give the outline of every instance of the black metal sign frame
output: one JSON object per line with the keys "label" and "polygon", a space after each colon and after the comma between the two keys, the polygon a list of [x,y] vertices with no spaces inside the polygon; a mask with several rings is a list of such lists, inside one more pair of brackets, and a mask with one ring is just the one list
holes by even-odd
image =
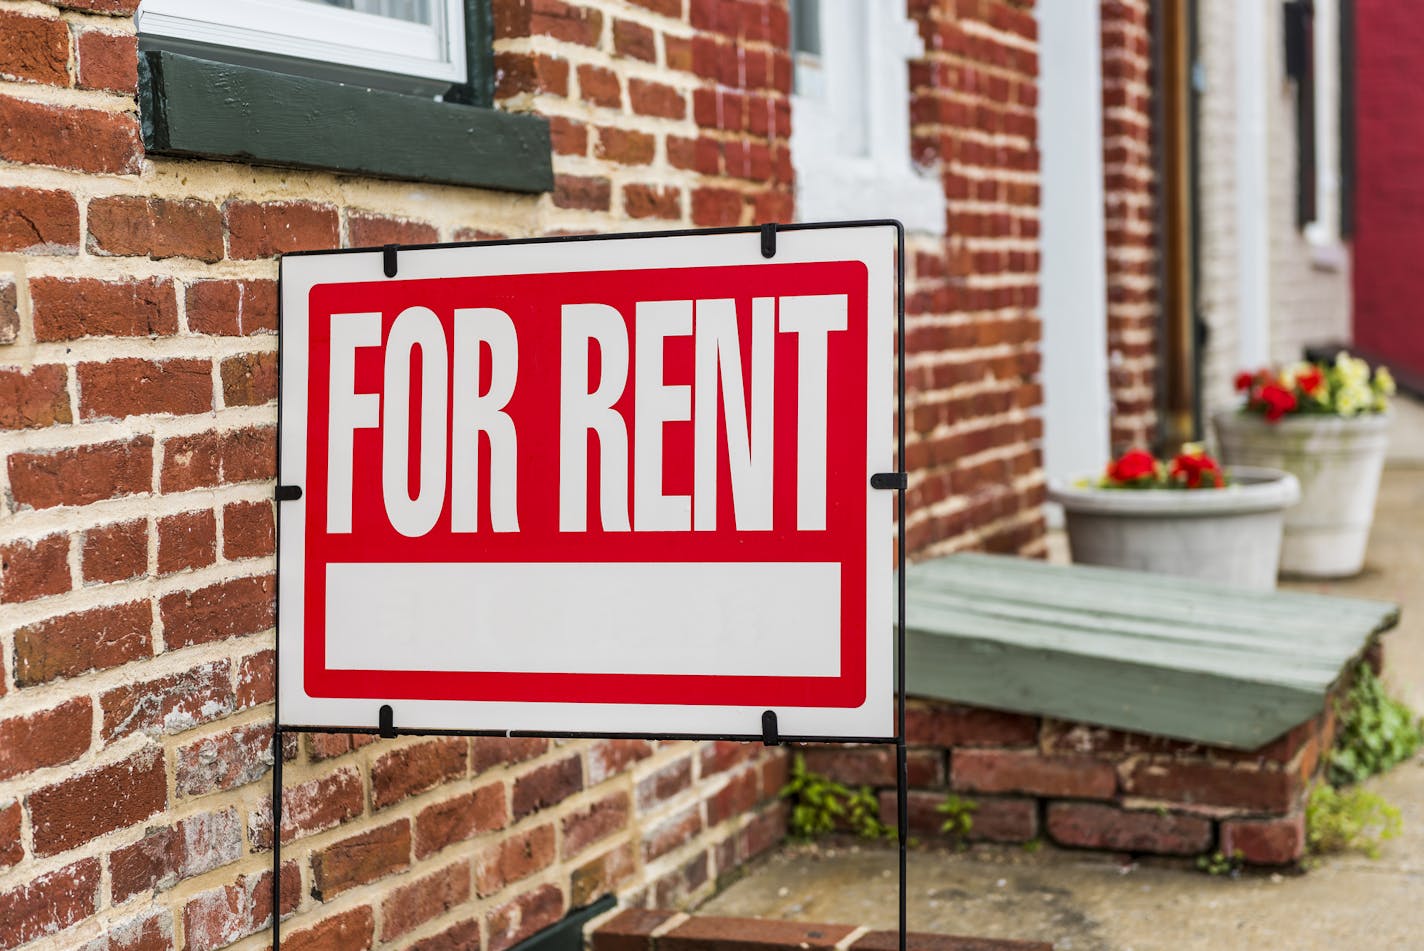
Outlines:
{"label": "black metal sign frame", "polygon": [[[384,274],[389,278],[399,274],[399,258],[402,251],[510,245],[527,245],[653,238],[740,234],[757,237],[763,258],[775,257],[778,232],[892,226],[896,232],[895,277],[896,344],[895,349],[896,471],[872,474],[871,489],[896,492],[896,514],[895,729],[893,738],[867,737],[784,736],[779,733],[776,713],[767,709],[761,716],[761,734],[608,733],[419,729],[401,729],[395,725],[392,706],[381,706],[378,723],[369,728],[282,725],[280,714],[280,649],[274,649],[274,710],[272,792],[272,951],[280,951],[282,822],[284,737],[288,734],[315,733],[373,735],[385,738],[404,736],[526,737],[760,742],[769,747],[790,743],[893,744],[896,751],[898,875],[898,926],[900,951],[906,951],[907,901],[908,780],[905,729],[905,629],[906,587],[904,567],[907,473],[905,467],[905,257],[903,224],[894,218],[820,223],[764,224],[760,226],[510,239],[292,252],[286,257],[381,252]],[[282,502],[301,499],[302,489],[282,479],[279,450],[276,525],[279,540],[282,527]],[[279,407],[277,445],[281,446],[282,333],[278,334]],[[280,280],[279,276],[279,329],[282,325]]]}

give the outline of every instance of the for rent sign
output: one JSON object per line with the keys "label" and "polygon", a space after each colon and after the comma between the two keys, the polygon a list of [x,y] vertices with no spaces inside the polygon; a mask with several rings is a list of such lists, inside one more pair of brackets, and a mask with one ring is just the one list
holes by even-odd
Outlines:
{"label": "for rent sign", "polygon": [[281,717],[284,725],[371,726],[386,702],[402,728],[611,733],[755,734],[763,710],[776,710],[784,735],[885,737],[893,733],[892,493],[870,489],[870,475],[892,470],[896,229],[870,225],[782,231],[774,258],[763,258],[756,234],[700,234],[402,250],[395,278],[384,277],[380,251],[286,256],[282,263],[281,482],[302,488],[301,499],[283,503],[279,556]]}

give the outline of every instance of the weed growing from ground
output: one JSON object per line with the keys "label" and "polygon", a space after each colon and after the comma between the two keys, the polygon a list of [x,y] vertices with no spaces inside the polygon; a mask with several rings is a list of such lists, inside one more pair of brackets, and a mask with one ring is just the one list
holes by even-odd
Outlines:
{"label": "weed growing from ground", "polygon": [[1402,822],[1400,811],[1376,793],[1357,787],[1337,789],[1323,783],[1313,787],[1306,804],[1306,826],[1307,842],[1311,851],[1317,854],[1349,852],[1360,852],[1373,859],[1378,857],[1381,843],[1396,837],[1401,832]]}
{"label": "weed growing from ground", "polygon": [[792,805],[788,831],[792,837],[803,841],[815,839],[845,826],[860,837],[869,839],[893,837],[895,833],[879,819],[879,803],[873,791],[864,785],[854,792],[844,785],[806,767],[804,756],[798,754],[793,760],[789,781],[778,793]]}
{"label": "weed growing from ground", "polygon": [[1339,720],[1335,745],[1329,756],[1327,778],[1332,786],[1339,787],[1360,782],[1412,757],[1424,742],[1424,726],[1417,715],[1405,704],[1387,693],[1382,683],[1367,664],[1361,664],[1357,671],[1354,683],[1337,709]]}

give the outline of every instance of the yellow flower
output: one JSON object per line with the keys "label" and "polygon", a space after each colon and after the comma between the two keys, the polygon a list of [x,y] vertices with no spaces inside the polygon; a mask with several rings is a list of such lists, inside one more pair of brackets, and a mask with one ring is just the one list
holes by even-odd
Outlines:
{"label": "yellow flower", "polygon": [[1342,351],[1336,358],[1335,369],[1339,376],[1341,383],[1346,386],[1354,384],[1367,384],[1370,376],[1369,365],[1363,360],[1352,357],[1346,352]]}
{"label": "yellow flower", "polygon": [[1382,396],[1393,396],[1396,391],[1396,382],[1386,366],[1380,366],[1375,369],[1373,384],[1375,391]]}
{"label": "yellow flower", "polygon": [[1355,415],[1373,406],[1374,400],[1374,394],[1365,386],[1359,385],[1352,382],[1342,386],[1336,395],[1336,409],[1339,414],[1346,417]]}

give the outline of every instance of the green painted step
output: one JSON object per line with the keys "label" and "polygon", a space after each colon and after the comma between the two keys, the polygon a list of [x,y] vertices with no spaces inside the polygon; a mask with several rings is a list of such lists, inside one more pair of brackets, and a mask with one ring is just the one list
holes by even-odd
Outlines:
{"label": "green painted step", "polygon": [[1379,634],[1398,623],[1399,607],[1388,602],[1283,591],[1263,593],[1163,575],[1079,565],[1056,565],[1031,559],[966,553],[939,558],[907,567],[906,675],[909,694],[1009,711],[1034,714],[1246,750],[1258,748],[1322,711],[1331,687]]}

